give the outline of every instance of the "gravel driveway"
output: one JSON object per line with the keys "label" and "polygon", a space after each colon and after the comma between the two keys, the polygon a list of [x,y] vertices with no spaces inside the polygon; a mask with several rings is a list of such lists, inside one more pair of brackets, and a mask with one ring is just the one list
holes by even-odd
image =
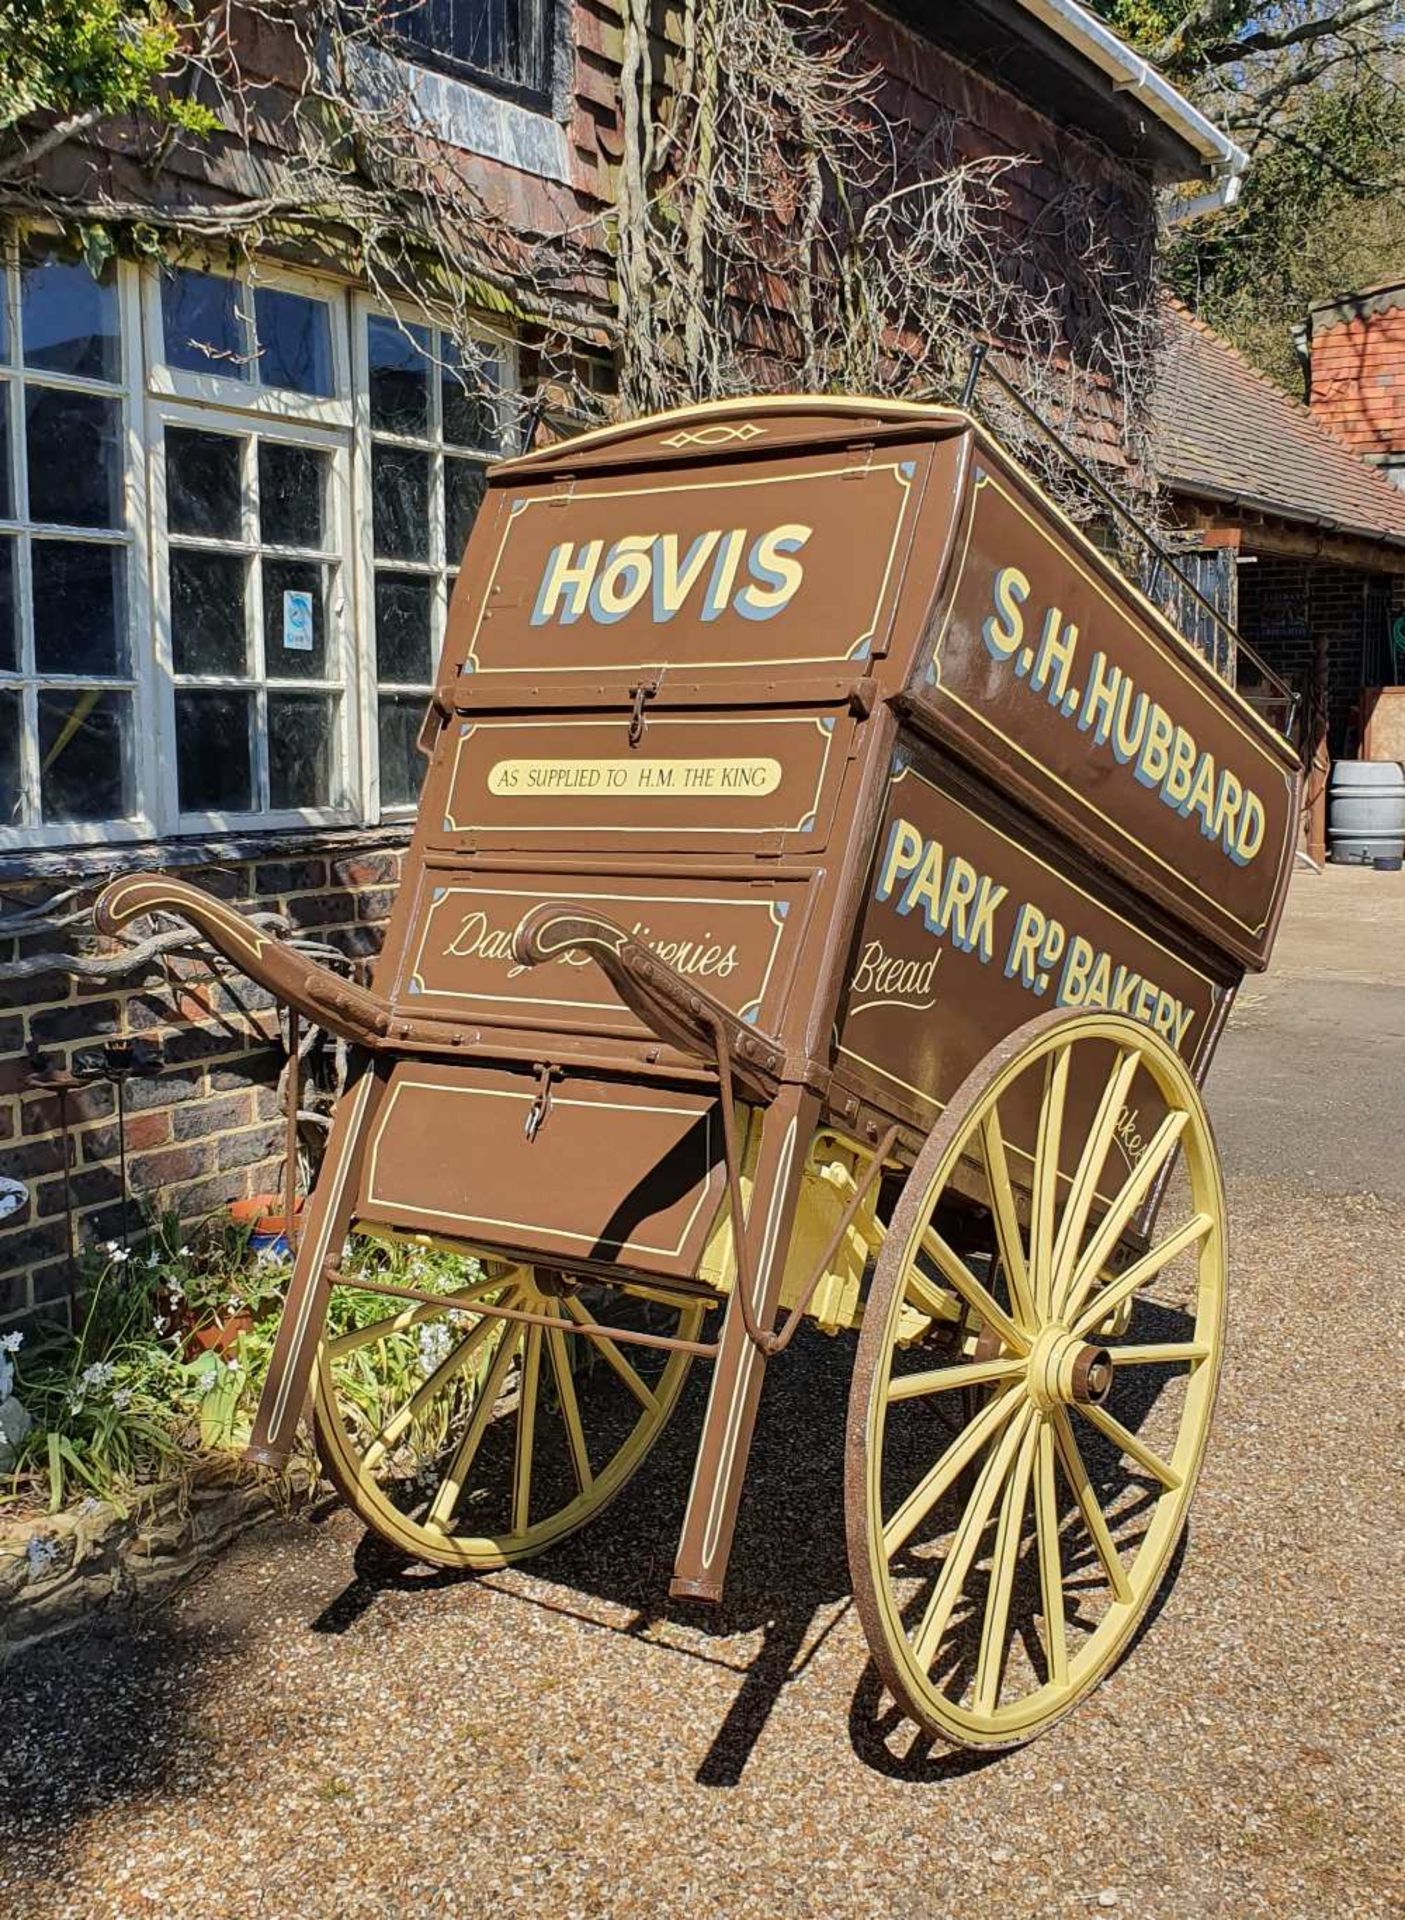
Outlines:
{"label": "gravel driveway", "polygon": [[723,1613],[703,1620],[664,1597],[701,1403],[700,1381],[636,1487],[590,1533],[524,1572],[473,1580],[397,1577],[344,1512],[260,1533],[173,1605],[27,1657],[0,1676],[0,1913],[28,1920],[157,1914],[176,1920],[399,1920],[399,1916],[963,1915],[1266,1916],[1320,1920],[1405,1913],[1401,1836],[1405,1788],[1400,1307],[1405,1290],[1405,888],[1395,877],[1332,872],[1296,882],[1275,973],[1249,985],[1209,1087],[1228,1168],[1234,1236],[1232,1334],[1214,1440],[1184,1549],[1139,1644],[1107,1686],[1040,1745],[983,1763],[928,1749],[886,1721],[846,1589],[839,1461],[849,1350],[814,1335],[773,1372]]}

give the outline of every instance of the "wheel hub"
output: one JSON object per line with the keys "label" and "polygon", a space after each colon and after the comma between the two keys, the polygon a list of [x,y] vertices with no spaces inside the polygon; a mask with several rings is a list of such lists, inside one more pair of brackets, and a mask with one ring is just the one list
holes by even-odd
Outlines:
{"label": "wheel hub", "polygon": [[1029,1355],[1027,1374],[1028,1390],[1036,1405],[1046,1414],[1062,1404],[1097,1404],[1106,1398],[1113,1382],[1113,1365],[1108,1351],[1082,1340],[1061,1324],[1051,1322],[1041,1331]]}

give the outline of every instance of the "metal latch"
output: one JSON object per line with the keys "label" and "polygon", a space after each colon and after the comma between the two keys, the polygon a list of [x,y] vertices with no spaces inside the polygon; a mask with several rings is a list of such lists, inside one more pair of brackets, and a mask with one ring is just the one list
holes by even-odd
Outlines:
{"label": "metal latch", "polygon": [[629,689],[633,701],[628,733],[628,743],[631,748],[639,746],[643,739],[645,730],[645,706],[647,701],[656,696],[659,690],[660,678],[656,676],[640,682]]}
{"label": "metal latch", "polygon": [[533,1142],[548,1118],[552,1107],[552,1083],[561,1077],[562,1069],[558,1066],[540,1062],[533,1065],[537,1079],[536,1090],[524,1122],[524,1134],[529,1143]]}

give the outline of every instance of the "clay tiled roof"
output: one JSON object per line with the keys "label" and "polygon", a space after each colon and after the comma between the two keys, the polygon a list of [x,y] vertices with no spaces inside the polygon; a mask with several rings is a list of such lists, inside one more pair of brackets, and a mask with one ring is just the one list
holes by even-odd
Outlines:
{"label": "clay tiled roof", "polygon": [[1155,456],[1159,478],[1172,492],[1222,502],[1284,520],[1405,547],[1405,491],[1392,486],[1214,332],[1175,302],[1168,302],[1168,338],[1154,404]]}

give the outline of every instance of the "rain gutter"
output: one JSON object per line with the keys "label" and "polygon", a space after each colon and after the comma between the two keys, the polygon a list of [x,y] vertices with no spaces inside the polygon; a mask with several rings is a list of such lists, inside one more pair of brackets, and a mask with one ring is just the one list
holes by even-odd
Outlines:
{"label": "rain gutter", "polygon": [[1214,185],[1207,192],[1172,204],[1168,217],[1173,224],[1232,206],[1238,198],[1243,175],[1249,163],[1248,153],[1218,128],[1143,58],[1133,52],[1113,31],[1074,0],[1017,0],[1017,4],[1111,79],[1114,91],[1130,94],[1199,156]]}

